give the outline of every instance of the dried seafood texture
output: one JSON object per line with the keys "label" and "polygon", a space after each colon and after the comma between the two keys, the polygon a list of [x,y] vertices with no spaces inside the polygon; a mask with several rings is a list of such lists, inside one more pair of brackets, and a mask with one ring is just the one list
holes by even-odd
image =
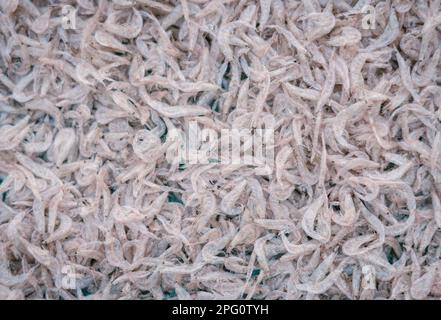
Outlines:
{"label": "dried seafood texture", "polygon": [[[439,0],[352,1],[348,0],[76,0],[0,0],[0,299],[441,299],[441,6]],[[170,161],[180,148],[179,137],[190,135],[190,121],[219,133],[225,129],[272,129],[274,134],[274,171],[261,173],[249,165],[212,161],[193,163]]]}

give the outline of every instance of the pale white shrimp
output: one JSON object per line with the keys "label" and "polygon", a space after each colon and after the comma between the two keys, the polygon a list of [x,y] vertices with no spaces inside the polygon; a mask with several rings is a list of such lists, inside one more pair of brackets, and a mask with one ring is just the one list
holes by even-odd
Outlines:
{"label": "pale white shrimp", "polygon": [[300,284],[296,285],[297,289],[310,292],[311,293],[316,294],[320,294],[324,292],[330,288],[337,280],[341,273],[345,265],[348,264],[349,260],[345,259],[339,264],[337,268],[330,273],[327,277],[320,281],[313,283]]}
{"label": "pale white shrimp", "polygon": [[49,203],[48,214],[47,230],[49,234],[53,233],[55,229],[56,220],[58,215],[58,211],[59,205],[62,200],[63,196],[63,192],[59,192],[51,199]]}
{"label": "pale white shrimp", "polygon": [[415,88],[414,87],[410,74],[410,69],[409,67],[401,55],[398,51],[396,51],[396,55],[399,66],[401,78],[401,80],[406,89],[407,89],[412,96],[415,101],[419,102],[420,98]]}
{"label": "pale white shrimp", "polygon": [[152,99],[147,93],[144,89],[140,89],[140,93],[143,100],[149,107],[166,117],[171,118],[188,117],[211,114],[211,112],[209,109],[199,106],[195,105],[191,106],[187,105],[177,106],[170,106],[162,102]]}
{"label": "pale white shrimp", "polygon": [[400,32],[399,27],[399,23],[394,9],[392,9],[389,18],[388,24],[384,30],[383,34],[378,38],[371,42],[371,43],[368,47],[360,49],[360,52],[372,52],[387,46],[393,42],[399,36]]}
{"label": "pale white shrimp", "polygon": [[355,44],[359,43],[362,37],[360,32],[356,29],[352,27],[345,27],[341,28],[341,34],[337,36],[333,37],[328,41],[328,45],[340,47],[341,46],[355,45]]}
{"label": "pale white shrimp", "polygon": [[335,16],[330,13],[322,13],[314,12],[309,14],[305,17],[306,23],[306,28],[305,30],[306,36],[309,41],[313,41],[318,39],[326,35],[331,32],[335,25]]}
{"label": "pale white shrimp", "polygon": [[434,189],[432,192],[432,199],[433,211],[434,219],[438,226],[438,228],[441,228],[441,203],[439,197]]}
{"label": "pale white shrimp", "polygon": [[234,216],[240,214],[243,210],[239,207],[234,207],[235,204],[240,197],[242,193],[245,189],[248,184],[249,183],[245,180],[240,182],[229,192],[229,193],[224,196],[220,204],[220,209],[221,209],[223,213]]}
{"label": "pale white shrimp", "polygon": [[[304,214],[303,218],[301,222],[302,228],[308,236],[321,242],[326,242],[329,240],[331,233],[330,227],[330,223],[325,217],[323,213],[320,209],[323,207],[324,201],[323,196],[320,196],[309,205],[306,210]],[[316,219],[317,221],[317,232],[314,227]],[[321,218],[317,219],[317,217],[319,214]]]}
{"label": "pale white shrimp", "polygon": [[425,299],[429,294],[435,279],[437,270],[437,266],[435,265],[436,266],[431,266],[426,274],[416,280],[412,282],[412,284],[410,288],[410,292],[413,298],[420,300]]}
{"label": "pale white shrimp", "polygon": [[259,0],[260,8],[261,12],[259,22],[259,27],[262,31],[263,30],[268,20],[269,20],[272,1],[273,0]]}
{"label": "pale white shrimp", "polygon": [[71,218],[69,216],[65,215],[61,215],[60,218],[60,223],[58,228],[52,233],[49,236],[44,242],[48,243],[61,240],[67,237],[71,232],[72,227],[73,223]]}
{"label": "pale white shrimp", "polygon": [[125,38],[129,38],[131,39],[136,37],[141,31],[143,24],[143,20],[141,15],[139,11],[132,7],[133,12],[133,16],[132,18],[131,25],[126,24],[126,25],[117,24],[118,16],[117,12],[112,12],[107,18],[103,26],[108,31],[121,37]]}
{"label": "pale white shrimp", "polygon": [[101,30],[97,30],[95,33],[95,40],[102,46],[118,50],[124,52],[129,52],[129,49],[119,41],[112,35],[106,32]]}
{"label": "pale white shrimp", "polygon": [[249,199],[249,206],[252,210],[254,207],[253,213],[255,214],[256,218],[263,219],[265,218],[266,212],[266,200],[264,196],[262,188],[258,180],[253,178],[249,178],[247,182],[251,192]]}

